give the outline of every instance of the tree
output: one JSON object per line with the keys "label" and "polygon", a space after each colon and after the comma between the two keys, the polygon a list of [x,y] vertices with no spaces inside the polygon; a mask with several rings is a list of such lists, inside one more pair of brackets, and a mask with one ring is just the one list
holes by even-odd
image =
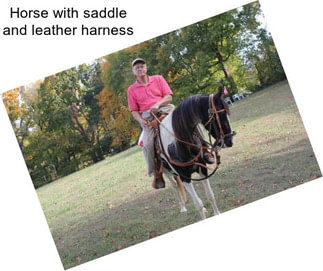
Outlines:
{"label": "tree", "polygon": [[[36,91],[38,95],[34,95],[33,103],[28,102],[28,99],[24,103],[34,110],[32,116],[35,126],[28,140],[28,145],[26,148],[26,154],[30,171],[36,177],[40,175],[45,176],[49,180],[63,176],[72,172],[83,166],[84,163],[88,163],[87,158],[89,156],[93,163],[103,159],[104,151],[109,152],[106,148],[101,148],[100,141],[99,130],[102,124],[102,120],[97,99],[94,97],[102,90],[102,84],[100,80],[100,65],[96,62],[91,65],[82,65],[77,68],[73,68],[45,78]],[[55,174],[50,174],[53,168],[55,168]],[[27,93],[24,93],[23,97],[28,98]],[[107,140],[103,140],[104,144]],[[47,175],[41,175],[47,173]]]}
{"label": "tree", "polygon": [[25,137],[23,133],[21,133],[19,129],[21,122],[22,124],[21,119],[23,115],[23,109],[20,104],[19,98],[19,94],[20,88],[15,88],[15,89],[4,92],[2,96],[4,104],[10,120],[12,126],[16,135],[17,135],[17,139],[20,147],[22,148],[23,144],[23,141]]}
{"label": "tree", "polygon": [[8,91],[3,93],[3,101],[7,112],[11,122],[14,127],[15,125],[15,121],[16,121],[21,117],[22,113],[22,108],[20,107],[19,100],[19,92],[20,88],[16,88],[12,90],[10,90]]}
{"label": "tree", "polygon": [[133,119],[129,110],[121,101],[118,95],[112,91],[108,91],[105,87],[96,97],[98,100],[101,111],[102,117],[106,125],[109,129],[110,133],[109,134],[112,140],[111,145],[114,149],[119,150],[123,150],[127,148],[138,138],[139,132],[138,126]]}

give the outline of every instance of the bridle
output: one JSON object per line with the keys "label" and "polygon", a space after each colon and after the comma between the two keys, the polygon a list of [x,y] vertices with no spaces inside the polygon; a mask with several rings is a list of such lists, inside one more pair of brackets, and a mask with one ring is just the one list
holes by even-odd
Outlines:
{"label": "bridle", "polygon": [[[224,134],[219,115],[219,113],[224,112],[226,112],[229,116],[230,114],[229,109],[225,107],[225,108],[218,110],[217,109],[214,102],[214,94],[209,95],[209,110],[208,108],[209,117],[208,121],[204,124],[204,127],[207,128],[207,126],[210,126],[208,136],[209,134],[209,143],[212,147],[212,149],[216,147],[217,146],[223,146],[225,137],[232,137],[237,134],[233,130],[231,133],[225,134]],[[217,134],[216,140],[212,145],[211,140],[211,133],[212,127],[213,127]],[[218,134],[216,127],[214,127],[214,118],[216,121],[218,126],[219,132]]]}
{"label": "bridle", "polygon": [[[217,110],[217,109],[214,103],[214,94],[209,95],[209,110],[208,108],[209,117],[208,121],[204,125],[205,129],[209,124],[210,127],[208,131],[209,138],[209,142],[203,141],[210,147],[205,147],[201,145],[197,145],[193,143],[184,141],[178,138],[161,123],[158,119],[156,115],[151,111],[151,115],[156,119],[159,124],[157,127],[157,131],[160,145],[162,150],[161,151],[169,164],[170,165],[174,165],[180,167],[185,167],[194,165],[202,167],[209,169],[207,166],[199,162],[198,161],[203,154],[203,150],[209,150],[215,153],[216,166],[211,173],[204,177],[196,179],[185,176],[176,172],[175,173],[181,177],[192,180],[197,181],[205,180],[213,175],[217,170],[220,164],[220,157],[219,152],[224,144],[224,138],[233,136],[237,133],[233,132],[228,134],[224,134],[222,126],[220,120],[219,113],[223,112],[230,113],[228,108]],[[174,161],[171,157],[167,156],[163,145],[161,139],[159,125],[160,125],[172,135],[178,141],[184,144],[194,147],[199,148],[199,153],[190,161],[184,162]],[[214,119],[216,120],[219,130],[219,135],[218,132],[216,140],[212,145],[211,136],[212,125],[217,133],[217,130],[214,126]]]}

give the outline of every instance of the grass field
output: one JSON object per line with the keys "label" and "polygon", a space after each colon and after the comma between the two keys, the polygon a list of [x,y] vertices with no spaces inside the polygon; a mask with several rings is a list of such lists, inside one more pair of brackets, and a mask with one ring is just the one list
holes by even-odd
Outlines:
{"label": "grass field", "polygon": [[[187,204],[188,213],[180,214],[174,192],[168,184],[165,189],[155,190],[151,188],[151,181],[147,176],[145,163],[139,146],[128,150],[38,189],[38,195],[63,264],[66,269],[179,228],[200,220],[191,200]],[[234,147],[221,151],[221,165],[211,182],[220,211],[224,212],[319,177],[321,174],[288,84],[286,81],[258,92],[243,100],[236,102],[231,108],[231,120],[233,128],[238,133],[234,140]],[[197,190],[211,215],[211,209],[197,183]]]}

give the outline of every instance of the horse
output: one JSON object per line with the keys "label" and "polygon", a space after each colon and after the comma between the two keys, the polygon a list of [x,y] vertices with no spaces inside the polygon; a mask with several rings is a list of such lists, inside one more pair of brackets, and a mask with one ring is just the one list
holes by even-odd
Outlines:
{"label": "horse", "polygon": [[[209,178],[216,170],[220,163],[218,153],[222,147],[233,147],[233,137],[236,133],[232,131],[229,116],[230,113],[228,105],[224,100],[224,89],[220,86],[217,92],[212,94],[201,94],[189,97],[182,102],[179,106],[160,122],[158,129],[158,143],[160,150],[160,154],[163,165],[162,171],[175,189],[180,208],[180,212],[186,212],[186,195],[183,186],[193,200],[193,202],[200,215],[201,219],[205,219],[207,211],[195,190],[192,181],[201,181],[207,198],[211,203],[214,215],[218,215],[220,213],[215,200],[214,194],[209,182]],[[203,153],[210,148],[215,154],[216,162],[216,166],[212,173],[208,175],[208,168]],[[201,128],[202,124],[209,133],[210,142],[206,141]],[[193,180],[192,175],[195,171],[201,178]],[[211,136],[215,141],[212,145]]]}

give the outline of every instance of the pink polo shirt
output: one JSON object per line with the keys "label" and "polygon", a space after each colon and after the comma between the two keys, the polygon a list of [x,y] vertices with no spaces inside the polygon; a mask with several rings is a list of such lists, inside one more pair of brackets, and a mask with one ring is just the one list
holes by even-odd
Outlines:
{"label": "pink polo shirt", "polygon": [[129,109],[132,111],[138,111],[141,113],[149,109],[156,103],[168,94],[173,95],[173,93],[166,81],[161,75],[156,75],[152,76],[148,76],[148,85],[143,85],[136,81],[129,87],[127,92]]}

